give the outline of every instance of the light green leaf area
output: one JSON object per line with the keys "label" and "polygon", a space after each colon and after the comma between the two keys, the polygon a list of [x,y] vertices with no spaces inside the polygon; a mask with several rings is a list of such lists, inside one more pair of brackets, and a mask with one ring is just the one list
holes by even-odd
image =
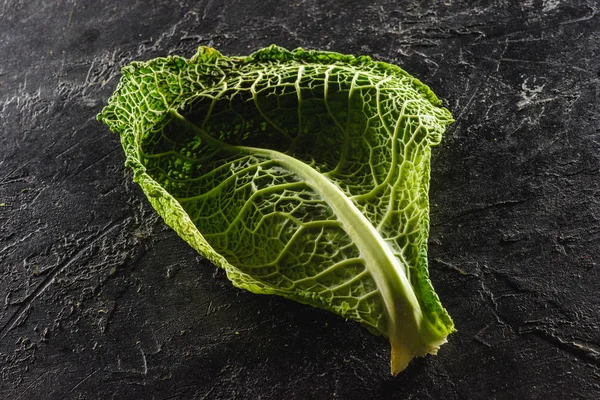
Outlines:
{"label": "light green leaf area", "polygon": [[356,320],[375,333],[389,337],[392,347],[392,373],[402,371],[413,357],[436,352],[454,326],[431,286],[427,270],[428,200],[431,146],[438,144],[447,125],[453,119],[429,88],[398,67],[364,57],[353,57],[330,52],[283,49],[272,45],[247,57],[227,57],[205,46],[190,60],[174,56],[132,63],[123,69],[123,78],[99,118],[120,135],[130,168],[154,207],[171,227],[197,251],[222,268],[235,286],[263,294],[276,294]]}

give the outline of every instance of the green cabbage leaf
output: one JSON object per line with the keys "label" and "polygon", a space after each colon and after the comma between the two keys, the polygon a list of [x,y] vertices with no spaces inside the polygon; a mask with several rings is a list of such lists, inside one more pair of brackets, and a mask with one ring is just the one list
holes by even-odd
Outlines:
{"label": "green cabbage leaf", "polygon": [[392,374],[402,371],[413,357],[435,354],[455,327],[430,283],[427,265],[427,243],[429,227],[429,190],[431,146],[438,144],[452,117],[429,88],[397,66],[360,57],[322,51],[292,50],[271,45],[246,57],[228,57],[211,48],[201,47],[192,59],[173,56],[129,64],[108,104],[97,118],[119,133],[129,166],[134,170],[134,178],[165,222],[202,255],[225,271],[235,286],[260,294],[274,294],[327,310],[356,321],[390,340]]}

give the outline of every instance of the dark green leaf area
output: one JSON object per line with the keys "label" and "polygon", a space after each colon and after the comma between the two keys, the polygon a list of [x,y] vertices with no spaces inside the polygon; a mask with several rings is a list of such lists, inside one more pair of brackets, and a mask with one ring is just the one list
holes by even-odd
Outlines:
{"label": "dark green leaf area", "polygon": [[[278,150],[302,160],[316,169],[330,174],[333,179],[344,180],[344,189],[349,190],[353,177],[355,192],[375,187],[377,181],[369,164],[370,157],[386,158],[369,150],[368,141],[386,151],[373,128],[375,121],[368,123],[363,102],[374,97],[372,85],[363,90],[350,87],[361,78],[351,74],[343,74],[320,66],[303,78],[297,68],[287,76],[279,71],[277,86],[272,78],[244,75],[213,92],[203,93],[183,106],[182,113],[193,127],[174,118],[167,118],[160,128],[148,133],[141,144],[141,159],[149,175],[177,199],[209,244],[230,263],[260,282],[290,293],[304,292],[314,297],[314,301],[335,306],[345,315],[381,332],[385,332],[385,322],[377,289],[356,246],[328,205],[320,195],[275,161],[235,151],[230,145],[257,147]],[[198,134],[198,129],[217,140],[203,140]]]}

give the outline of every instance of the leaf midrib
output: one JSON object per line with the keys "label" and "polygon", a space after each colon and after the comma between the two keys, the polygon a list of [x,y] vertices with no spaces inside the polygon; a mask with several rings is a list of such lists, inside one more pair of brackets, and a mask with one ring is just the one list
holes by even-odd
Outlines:
{"label": "leaf midrib", "polygon": [[307,164],[284,153],[275,150],[255,147],[230,145],[215,138],[174,110],[169,110],[171,116],[197,133],[210,146],[238,153],[251,154],[275,161],[298,176],[307,185],[317,192],[332,209],[346,232],[360,251],[366,267],[369,271],[379,290],[388,322],[389,336],[394,336],[400,318],[404,318],[411,313],[415,321],[420,321],[422,317],[422,312],[415,294],[407,277],[408,266],[403,264],[394,254],[390,247],[375,228],[361,212],[351,199],[346,196],[341,189],[326,177]]}

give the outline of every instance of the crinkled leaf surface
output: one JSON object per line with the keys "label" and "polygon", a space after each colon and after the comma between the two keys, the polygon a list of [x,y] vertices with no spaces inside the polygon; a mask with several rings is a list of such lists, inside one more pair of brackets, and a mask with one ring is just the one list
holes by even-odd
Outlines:
{"label": "crinkled leaf surface", "polygon": [[121,82],[99,118],[120,135],[130,168],[154,207],[171,227],[195,249],[224,270],[234,285],[261,294],[275,294],[328,310],[357,321],[376,333],[389,337],[392,348],[391,364],[394,375],[406,367],[411,358],[436,352],[454,326],[431,286],[427,271],[428,197],[431,146],[438,144],[452,118],[430,89],[400,68],[365,57],[353,57],[330,52],[296,50],[290,51],[272,45],[247,57],[225,57],[214,49],[202,47],[191,60],[174,56],[133,63],[124,68]]}

